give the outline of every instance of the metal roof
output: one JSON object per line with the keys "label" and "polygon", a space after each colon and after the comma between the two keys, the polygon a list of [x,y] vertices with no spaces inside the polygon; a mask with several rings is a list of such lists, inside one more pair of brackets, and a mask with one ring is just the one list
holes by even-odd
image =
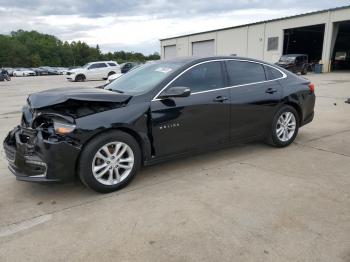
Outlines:
{"label": "metal roof", "polygon": [[342,6],[334,8],[327,9],[316,11],[290,16],[279,18],[250,23],[246,24],[229,27],[205,31],[194,33],[182,35],[171,37],[160,39],[160,41],[168,40],[177,38],[190,36],[214,32],[231,29],[239,28],[254,25],[283,20],[299,17],[310,15],[340,10],[350,8],[350,5],[345,5],[347,6]]}

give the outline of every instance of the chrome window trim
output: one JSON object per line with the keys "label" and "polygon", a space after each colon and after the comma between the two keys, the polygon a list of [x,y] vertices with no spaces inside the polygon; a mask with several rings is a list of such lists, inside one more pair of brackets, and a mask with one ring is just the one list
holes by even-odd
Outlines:
{"label": "chrome window trim", "polygon": [[211,92],[221,90],[229,89],[244,86],[249,86],[249,85],[265,83],[275,81],[286,78],[287,76],[283,71],[271,65],[256,61],[249,60],[245,59],[231,59],[225,58],[227,59],[217,59],[205,61],[193,65],[182,72],[175,77],[158,92],[151,101],[159,101],[164,99],[157,97],[170,85],[178,78],[189,70],[199,65],[206,63],[215,62],[228,61],[232,61],[249,62],[259,64],[264,66],[268,66],[274,69],[279,71],[282,75],[283,76],[275,79],[256,82],[244,84],[225,87],[214,89],[202,91],[191,93],[191,95],[193,95]]}

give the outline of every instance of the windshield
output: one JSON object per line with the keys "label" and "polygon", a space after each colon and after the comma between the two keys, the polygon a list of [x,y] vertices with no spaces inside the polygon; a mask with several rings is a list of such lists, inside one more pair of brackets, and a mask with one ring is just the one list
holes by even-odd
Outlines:
{"label": "windshield", "polygon": [[294,56],[282,56],[279,61],[280,62],[288,63],[292,63],[294,62],[296,57]]}
{"label": "windshield", "polygon": [[143,65],[132,70],[127,73],[121,77],[115,80],[104,88],[106,89],[122,93],[131,94],[133,95],[145,93],[153,88],[162,81],[173,72],[182,66],[186,62],[160,62],[156,63],[151,63]]}
{"label": "windshield", "polygon": [[88,68],[91,64],[92,63],[88,63],[84,65],[83,64],[82,68]]}

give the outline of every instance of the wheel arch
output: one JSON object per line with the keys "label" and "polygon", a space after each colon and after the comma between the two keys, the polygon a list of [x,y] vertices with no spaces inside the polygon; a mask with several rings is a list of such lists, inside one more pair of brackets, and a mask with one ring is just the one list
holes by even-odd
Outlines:
{"label": "wheel arch", "polygon": [[138,144],[140,148],[142,154],[140,155],[142,156],[141,163],[143,164],[146,159],[151,156],[151,152],[150,143],[148,146],[148,143],[142,139],[141,135],[136,131],[131,128],[123,126],[118,127],[108,128],[107,128],[100,131],[93,135],[87,140],[84,142],[81,149],[76,162],[75,164],[76,176],[78,176],[78,167],[82,152],[87,144],[91,141],[98,136],[99,136],[106,133],[116,131],[121,131],[128,134],[134,138]]}
{"label": "wheel arch", "polygon": [[291,102],[287,102],[283,104],[286,105],[293,107],[296,111],[297,111],[299,119],[299,125],[300,127],[303,121],[303,114],[300,106],[296,103]]}
{"label": "wheel arch", "polygon": [[78,81],[76,79],[78,78],[76,77],[82,76],[84,81],[85,79],[86,81],[86,77],[84,73],[78,73],[75,78],[75,81]]}

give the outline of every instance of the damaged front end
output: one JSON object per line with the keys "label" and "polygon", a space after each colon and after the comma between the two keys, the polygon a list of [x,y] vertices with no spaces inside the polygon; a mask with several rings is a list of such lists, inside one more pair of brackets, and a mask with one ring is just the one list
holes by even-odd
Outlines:
{"label": "damaged front end", "polygon": [[5,139],[4,144],[4,149],[6,157],[9,162],[9,168],[16,176],[18,180],[38,182],[48,182],[69,181],[75,177],[75,163],[78,157],[81,147],[79,143],[66,134],[74,131],[75,126],[73,118],[53,113],[43,113],[37,116],[29,112],[29,107],[25,106],[23,110],[21,125],[14,128]]}
{"label": "damaged front end", "polygon": [[130,96],[117,95],[105,90],[87,89],[56,89],[34,94],[28,97],[28,104],[23,107],[21,124],[13,129],[6,137],[3,144],[6,157],[9,163],[9,168],[16,176],[18,180],[38,182],[48,182],[69,181],[75,179],[76,169],[76,165],[82,146],[79,135],[85,131],[76,126],[76,120],[82,117],[124,106],[130,98]]}

